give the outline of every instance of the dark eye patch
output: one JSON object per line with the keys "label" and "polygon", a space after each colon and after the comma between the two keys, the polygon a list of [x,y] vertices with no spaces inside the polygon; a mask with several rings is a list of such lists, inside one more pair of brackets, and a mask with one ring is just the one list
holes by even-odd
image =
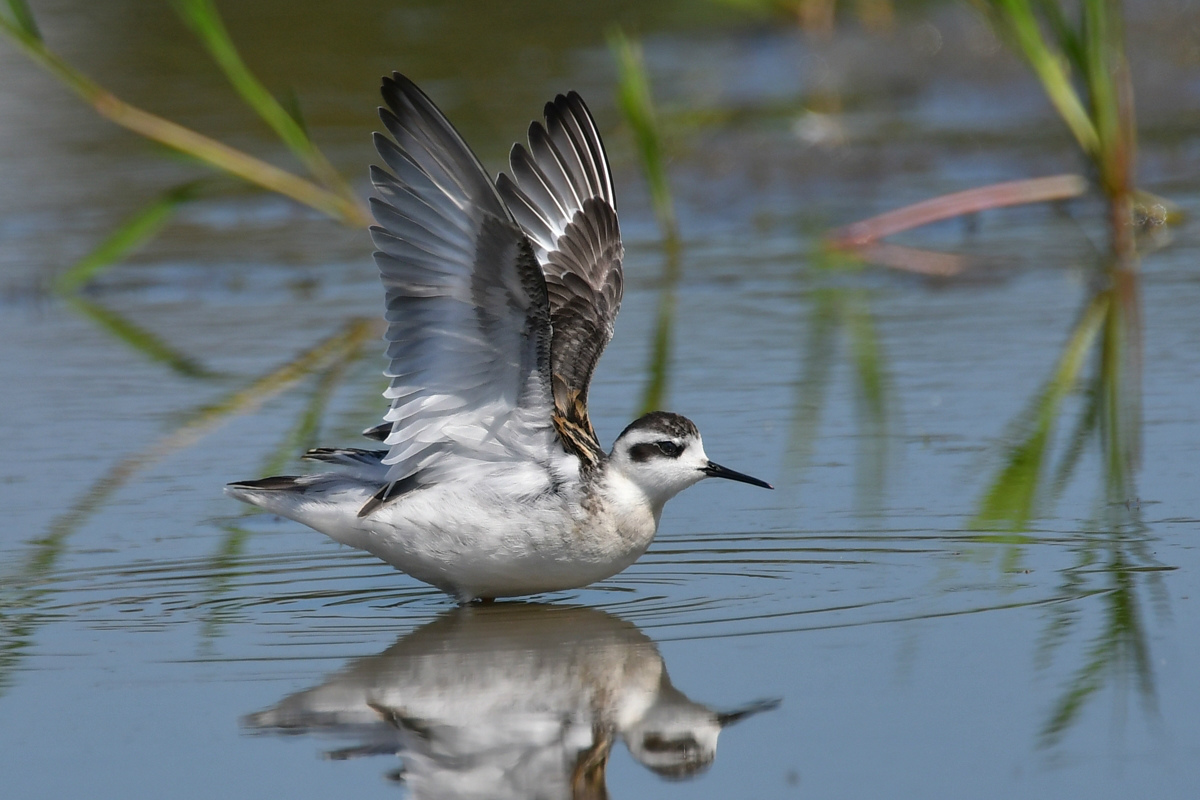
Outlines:
{"label": "dark eye patch", "polygon": [[675,442],[667,440],[652,442],[646,442],[633,445],[629,450],[630,459],[638,463],[642,463],[654,457],[678,458],[685,448]]}

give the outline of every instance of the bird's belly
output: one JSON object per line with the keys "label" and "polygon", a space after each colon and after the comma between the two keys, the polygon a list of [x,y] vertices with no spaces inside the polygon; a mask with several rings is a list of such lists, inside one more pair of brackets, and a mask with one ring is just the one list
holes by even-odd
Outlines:
{"label": "bird's belly", "polygon": [[655,522],[648,514],[646,520],[633,520],[584,510],[577,504],[552,496],[529,502],[433,491],[421,492],[364,518],[361,541],[349,543],[367,550],[406,573],[462,598],[514,596],[580,587],[611,576],[632,564],[644,551],[654,536]]}

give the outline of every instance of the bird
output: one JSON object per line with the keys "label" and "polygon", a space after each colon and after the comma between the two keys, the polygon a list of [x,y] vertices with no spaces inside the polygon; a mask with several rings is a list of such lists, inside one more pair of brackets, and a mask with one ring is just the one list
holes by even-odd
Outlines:
{"label": "bird", "polygon": [[374,133],[374,146],[387,168],[371,165],[374,258],[385,290],[387,410],[382,423],[363,432],[385,449],[316,448],[304,458],[334,466],[334,470],[229,483],[225,492],[240,500],[311,527],[340,543],[370,552],[399,570],[466,603],[581,588],[621,572],[645,552],[656,533],[665,502],[702,479],[716,477],[773,489],[769,483],[710,461],[695,423],[680,414],[654,410],[629,423],[606,454],[588,416],[588,391],[595,367],[612,335],[623,292],[622,249],[611,170],[594,118],[577,92],[557,96],[528,128],[528,148],[518,142],[510,149],[509,173],[492,179],[460,135],[427,94],[396,71],[382,80],[380,118],[388,134]]}

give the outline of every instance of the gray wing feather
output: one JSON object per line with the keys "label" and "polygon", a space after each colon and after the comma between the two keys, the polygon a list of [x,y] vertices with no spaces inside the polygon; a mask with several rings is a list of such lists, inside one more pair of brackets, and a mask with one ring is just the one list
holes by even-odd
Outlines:
{"label": "gray wing feather", "polygon": [[545,108],[545,125],[534,122],[529,128],[529,148],[515,144],[509,157],[513,178],[503,174],[496,179],[500,195],[534,245],[534,251],[545,275],[553,333],[550,358],[555,413],[576,423],[595,441],[586,409],[587,392],[594,369],[611,336],[623,293],[622,259],[623,255],[610,170],[596,125],[582,99],[574,92],[557,98]]}
{"label": "gray wing feather", "polygon": [[370,201],[377,224],[371,230],[386,297],[389,413],[386,464],[388,485],[404,480],[432,483],[453,470],[545,463],[555,451],[549,366],[550,324],[546,285],[531,244],[470,149],[431,101],[407,78],[397,74],[383,80],[381,118],[394,141],[377,133],[374,144],[391,173],[373,166],[371,174],[378,195]]}

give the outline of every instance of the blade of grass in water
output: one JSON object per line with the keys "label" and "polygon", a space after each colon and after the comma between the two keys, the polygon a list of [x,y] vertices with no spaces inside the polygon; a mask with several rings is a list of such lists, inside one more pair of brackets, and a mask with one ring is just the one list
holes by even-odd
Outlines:
{"label": "blade of grass in water", "polygon": [[647,368],[647,380],[639,409],[639,415],[663,408],[668,390],[673,326],[675,315],[675,294],[680,275],[679,249],[675,240],[668,240],[664,255],[663,278],[660,288],[650,358]]}
{"label": "blade of grass in water", "polygon": [[361,205],[316,184],[178,124],[126,103],[93,81],[48,48],[35,32],[15,20],[0,16],[0,32],[9,36],[30,58],[94,108],[102,116],[127,129],[198,159],[219,170],[271,191],[281,194],[352,226],[366,228],[371,222]]}
{"label": "blade of grass in water", "polygon": [[609,46],[618,66],[618,105],[633,134],[639,156],[649,187],[656,216],[665,239],[671,240],[679,238],[672,198],[666,176],[662,141],[640,46],[630,41],[621,30],[616,29],[609,35]]}
{"label": "blade of grass in water", "polygon": [[1082,195],[1087,190],[1087,183],[1081,175],[1067,174],[998,183],[944,195],[899,208],[837,229],[826,237],[832,247],[845,248],[862,247],[884,237],[941,220],[995,208],[1068,199]]}
{"label": "blade of grass in water", "polygon": [[289,113],[249,70],[232,40],[212,0],[175,0],[174,5],[180,16],[202,42],[240,96],[275,132],[279,137],[321,183],[344,198],[350,203],[358,203],[350,187],[319,150],[293,115]]}
{"label": "blade of grass in water", "polygon": [[55,290],[61,294],[69,294],[78,290],[91,279],[114,265],[156,235],[175,213],[180,205],[195,197],[200,184],[195,181],[170,190],[129,219],[92,251],[70,268],[58,276],[54,285]]}
{"label": "blade of grass in water", "polygon": [[1031,0],[984,0],[995,11],[994,18],[999,21],[1001,31],[1005,33],[1024,56],[1041,82],[1047,95],[1084,151],[1094,159],[1100,152],[1099,139],[1095,126],[1071,80],[1068,60],[1061,51],[1051,46],[1043,35]]}
{"label": "blade of grass in water", "polygon": [[32,13],[24,0],[7,0],[11,16],[10,22],[26,35],[40,41],[42,37]]}

